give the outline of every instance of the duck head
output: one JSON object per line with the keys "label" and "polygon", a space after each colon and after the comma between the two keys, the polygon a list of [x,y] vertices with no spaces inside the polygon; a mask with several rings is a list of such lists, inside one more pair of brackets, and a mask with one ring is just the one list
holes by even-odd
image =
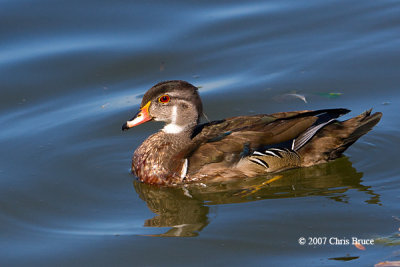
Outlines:
{"label": "duck head", "polygon": [[165,122],[166,124],[162,131],[169,134],[176,134],[193,129],[199,122],[202,111],[202,103],[198,92],[198,88],[187,82],[178,80],[173,81],[166,81],[157,84],[148,90],[143,97],[139,111],[132,119],[128,121],[122,126],[122,130],[127,130],[133,127],[152,120]]}

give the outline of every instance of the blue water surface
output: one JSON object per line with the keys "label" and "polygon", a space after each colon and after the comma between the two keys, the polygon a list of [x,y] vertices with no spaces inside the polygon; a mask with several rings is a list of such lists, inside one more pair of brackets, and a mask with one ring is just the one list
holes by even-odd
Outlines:
{"label": "blue water surface", "polygon": [[[400,91],[400,3],[396,1],[172,1],[22,1],[0,1],[0,266],[7,266],[110,266],[243,265],[266,266],[370,266],[383,261],[399,261],[400,231],[399,195]],[[156,82],[181,78],[199,87],[206,114],[212,121],[232,116],[295,110],[345,107],[354,110],[346,119],[371,108],[384,114],[380,123],[346,152],[344,157],[328,164],[284,172],[281,179],[265,186],[265,177],[228,183],[169,188],[140,184],[129,170],[133,151],[146,138],[162,126],[158,123],[149,123],[122,134],[121,125],[136,113],[143,95]],[[352,245],[299,245],[299,237],[353,238],[373,239],[375,243],[361,250]]]}

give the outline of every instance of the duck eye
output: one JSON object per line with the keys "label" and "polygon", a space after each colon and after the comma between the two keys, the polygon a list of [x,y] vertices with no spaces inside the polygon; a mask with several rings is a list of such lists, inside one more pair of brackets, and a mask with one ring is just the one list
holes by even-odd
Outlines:
{"label": "duck eye", "polygon": [[160,97],[159,97],[158,101],[162,103],[168,103],[170,101],[170,97],[168,95],[164,95]]}

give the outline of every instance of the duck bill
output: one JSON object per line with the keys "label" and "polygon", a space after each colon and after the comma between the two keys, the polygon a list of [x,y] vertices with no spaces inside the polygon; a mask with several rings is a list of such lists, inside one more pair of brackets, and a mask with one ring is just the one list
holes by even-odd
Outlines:
{"label": "duck bill", "polygon": [[127,130],[133,127],[144,123],[148,121],[152,120],[152,118],[149,113],[149,108],[151,101],[149,101],[146,105],[142,107],[138,113],[130,120],[125,123],[122,127],[122,130]]}

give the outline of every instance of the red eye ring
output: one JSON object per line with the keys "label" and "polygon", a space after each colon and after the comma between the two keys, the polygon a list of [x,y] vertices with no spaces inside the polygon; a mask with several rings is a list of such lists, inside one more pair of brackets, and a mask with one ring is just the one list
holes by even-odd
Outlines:
{"label": "red eye ring", "polygon": [[161,95],[163,96],[159,97],[158,101],[161,103],[168,103],[170,101],[170,97],[167,95]]}

